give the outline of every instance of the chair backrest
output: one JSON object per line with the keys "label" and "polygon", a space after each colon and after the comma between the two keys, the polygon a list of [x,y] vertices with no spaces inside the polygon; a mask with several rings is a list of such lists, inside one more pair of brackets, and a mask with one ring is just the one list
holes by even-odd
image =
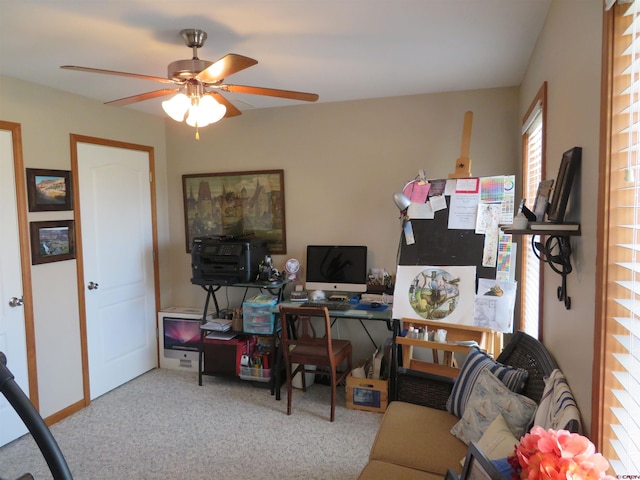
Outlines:
{"label": "chair backrest", "polygon": [[[306,346],[313,347],[324,346],[327,358],[333,358],[333,353],[331,331],[331,321],[327,307],[293,307],[280,305],[281,333],[283,348],[285,352],[290,352],[294,346]],[[316,321],[312,321],[315,317]]]}

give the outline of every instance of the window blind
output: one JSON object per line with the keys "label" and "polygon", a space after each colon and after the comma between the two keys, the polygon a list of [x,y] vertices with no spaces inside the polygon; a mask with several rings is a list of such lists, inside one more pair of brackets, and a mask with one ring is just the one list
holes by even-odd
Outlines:
{"label": "window blind", "polygon": [[[540,261],[535,255],[531,247],[531,236],[523,236],[521,247],[523,251],[521,258],[523,259],[522,263],[521,290],[522,294],[520,324],[520,329],[537,339],[539,335],[540,301],[540,282],[541,268]],[[542,152],[543,126],[542,103],[538,101],[532,113],[526,120],[523,128],[524,158],[524,176],[523,195],[526,200],[527,206],[532,210],[539,183],[542,179]]]}
{"label": "window blind", "polygon": [[608,131],[607,174],[604,203],[607,205],[603,220],[606,233],[603,242],[605,263],[604,288],[604,386],[602,416],[599,420],[599,428],[603,435],[602,450],[617,475],[640,474],[640,210],[640,189],[638,163],[640,136],[639,112],[640,108],[640,2],[636,1],[630,4],[616,4],[614,8],[612,61],[611,66]]}

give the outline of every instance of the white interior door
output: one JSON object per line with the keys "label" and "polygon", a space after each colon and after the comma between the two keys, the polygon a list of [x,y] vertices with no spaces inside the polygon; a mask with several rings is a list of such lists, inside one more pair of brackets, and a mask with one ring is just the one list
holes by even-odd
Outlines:
{"label": "white interior door", "polygon": [[[13,136],[11,131],[2,129],[0,124],[0,223],[2,230],[0,237],[0,349],[7,357],[7,365],[21,389],[29,396],[28,373],[24,310],[22,304],[23,289],[20,256],[14,163]],[[27,428],[6,399],[0,393],[0,447],[28,432]]]}
{"label": "white interior door", "polygon": [[77,167],[83,260],[88,368],[91,400],[157,366],[157,353],[153,253],[153,235],[149,152],[90,143],[77,143]]}

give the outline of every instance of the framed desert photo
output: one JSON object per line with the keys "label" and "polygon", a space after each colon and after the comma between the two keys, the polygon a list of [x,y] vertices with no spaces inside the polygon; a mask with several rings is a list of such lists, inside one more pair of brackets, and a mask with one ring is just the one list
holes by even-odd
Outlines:
{"label": "framed desert photo", "polygon": [[555,184],[555,189],[551,203],[548,212],[548,220],[553,223],[562,223],[564,220],[565,213],[575,175],[581,160],[582,147],[574,147],[564,153],[561,161],[557,178]]}
{"label": "framed desert photo", "polygon": [[27,168],[26,173],[29,211],[57,211],[72,210],[71,172],[64,170],[34,169]]}
{"label": "framed desert photo", "polygon": [[32,265],[75,259],[74,220],[60,220],[58,221],[50,221],[30,222],[30,228]]}
{"label": "framed desert photo", "polygon": [[263,239],[267,241],[270,254],[286,254],[285,204],[284,197],[284,170],[266,170],[241,172],[183,175],[183,197],[184,207],[186,251],[190,252],[193,238],[200,236],[225,236],[237,238],[248,237]]}

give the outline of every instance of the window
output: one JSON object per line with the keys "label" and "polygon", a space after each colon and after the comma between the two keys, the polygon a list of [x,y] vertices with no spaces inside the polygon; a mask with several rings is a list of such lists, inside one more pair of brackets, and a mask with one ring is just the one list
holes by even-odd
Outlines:
{"label": "window", "polygon": [[640,475],[640,257],[640,173],[638,167],[640,88],[640,44],[640,2],[628,3],[619,0],[612,10],[605,12],[603,47],[603,83],[598,227],[597,284],[597,304],[596,309],[592,436],[598,448],[609,461],[617,475]]}
{"label": "window", "polygon": [[[523,196],[526,200],[527,206],[532,210],[539,182],[544,178],[545,152],[545,121],[546,99],[546,81],[538,92],[524,119],[522,132],[523,156],[522,164],[523,180]],[[521,286],[520,329],[536,338],[541,338],[541,312],[543,285],[542,286],[541,263],[531,247],[532,236],[523,236],[521,244]]]}

